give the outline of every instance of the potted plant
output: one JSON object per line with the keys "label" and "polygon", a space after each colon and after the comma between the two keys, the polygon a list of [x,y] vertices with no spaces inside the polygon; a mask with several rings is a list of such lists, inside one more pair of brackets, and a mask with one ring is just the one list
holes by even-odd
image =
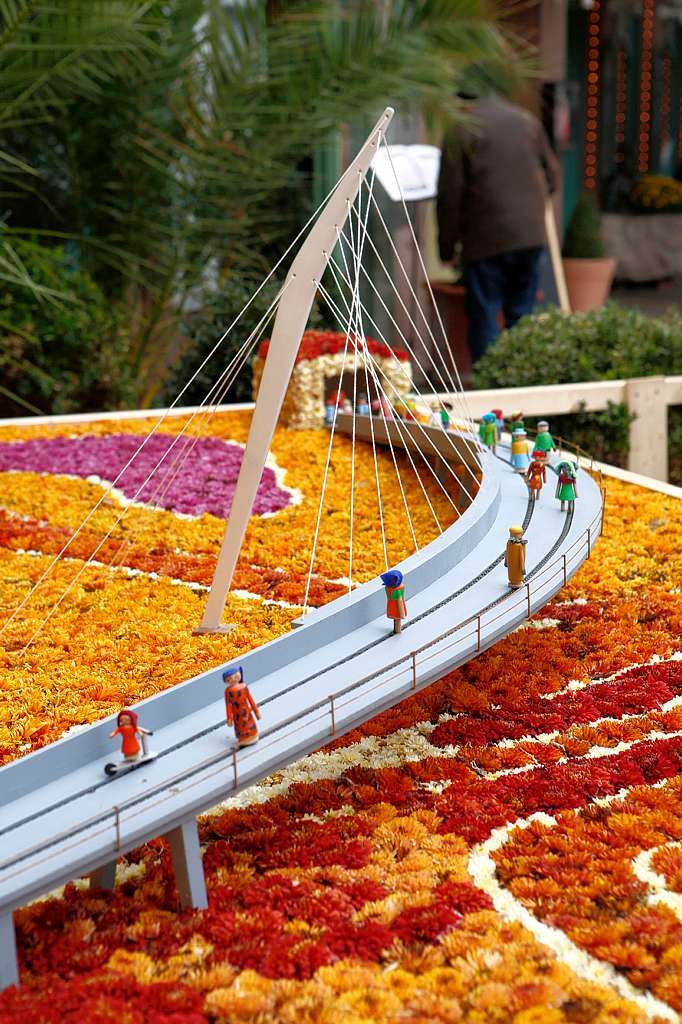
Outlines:
{"label": "potted plant", "polygon": [[578,200],[567,229],[563,249],[563,266],[572,311],[587,311],[603,305],[607,300],[616,269],[616,259],[607,256],[601,233],[601,223],[599,211],[590,197],[583,195]]}

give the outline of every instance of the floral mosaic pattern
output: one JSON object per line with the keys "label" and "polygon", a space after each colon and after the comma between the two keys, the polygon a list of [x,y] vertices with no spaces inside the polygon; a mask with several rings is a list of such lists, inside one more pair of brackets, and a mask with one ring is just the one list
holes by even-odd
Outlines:
{"label": "floral mosaic pattern", "polygon": [[[70,884],[63,894],[16,912],[24,988],[0,995],[0,1020],[12,1024],[29,1020],[79,1024],[87,1005],[90,1020],[162,1024],[441,1022],[544,1024],[678,1020],[682,1013],[682,914],[679,903],[682,839],[682,504],[672,499],[609,480],[605,531],[591,559],[539,616],[477,659],[354,732],[205,815],[200,827],[209,891],[209,910],[179,912],[166,843],[158,839],[123,859],[113,896]],[[0,571],[5,592],[40,559],[5,549]],[[171,613],[180,625],[199,593],[161,579],[164,604],[173,593],[183,596]],[[100,569],[120,579],[120,602],[146,579]],[[28,515],[31,499],[13,490],[9,517]],[[121,700],[140,684],[122,672],[116,682]],[[14,676],[13,693],[28,703],[28,680]],[[159,518],[162,537],[195,525],[181,520],[175,528]],[[61,510],[49,525],[68,529],[69,510]],[[296,439],[299,452],[315,442],[302,433]],[[282,604],[262,604],[274,615],[287,614]],[[81,651],[71,661],[80,667],[93,652]],[[278,463],[296,466],[295,448],[289,462],[279,449]],[[91,590],[81,599],[96,602],[104,591]],[[258,523],[262,530],[277,526],[278,516]],[[33,497],[32,517],[43,523]],[[107,700],[83,687],[90,700]],[[158,669],[164,653],[153,647]]]}
{"label": "floral mosaic pattern", "polygon": [[[173,437],[168,434],[153,434],[137,456],[141,439],[139,435],[123,433],[109,436],[59,437],[0,443],[0,471],[15,470],[37,473],[64,474],[85,478],[94,476],[111,483],[116,480],[116,488],[128,499],[195,516],[208,513],[225,519],[229,512],[242,459],[243,448],[212,437]],[[280,511],[290,503],[291,495],[278,486],[274,470],[265,467],[254,504],[254,515]],[[184,460],[179,473],[179,459]]]}

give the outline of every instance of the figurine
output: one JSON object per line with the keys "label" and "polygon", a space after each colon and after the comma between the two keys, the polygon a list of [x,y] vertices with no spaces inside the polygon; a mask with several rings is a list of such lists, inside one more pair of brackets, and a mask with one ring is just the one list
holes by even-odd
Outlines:
{"label": "figurine", "polygon": [[[147,748],[146,736],[154,734],[150,731],[138,725],[138,714],[128,709],[123,709],[118,713],[116,729],[110,733],[110,739],[119,734],[122,738],[121,750],[124,760],[118,763],[108,763],[104,766],[104,770],[107,775],[112,776],[131,770],[136,767],[155,759],[158,754],[150,752]],[[141,742],[137,742],[139,737]]]}
{"label": "figurine", "polygon": [[497,432],[497,437],[498,443],[501,439],[502,433],[505,427],[505,423],[501,409],[493,409],[492,411],[495,416],[496,420]]}
{"label": "figurine", "polygon": [[412,422],[419,422],[419,416],[416,402],[414,399],[410,399],[405,402],[406,408],[406,418]]}
{"label": "figurine", "polygon": [[390,420],[394,419],[393,410],[391,404],[385,396],[376,399],[371,403],[371,407],[373,415],[381,415],[383,412],[383,416],[386,420]]}
{"label": "figurine", "polygon": [[353,415],[353,407],[351,402],[349,398],[344,397],[342,404],[342,410],[343,414],[349,415]]}
{"label": "figurine", "polygon": [[451,420],[450,417],[450,412],[452,407],[447,403],[444,403],[439,411],[439,415],[440,425],[443,430],[449,430]]}
{"label": "figurine", "polygon": [[532,459],[526,473],[526,479],[532,496],[535,501],[538,500],[543,484],[546,483],[546,461],[542,455],[538,456],[538,452],[534,450]]}
{"label": "figurine", "polygon": [[223,679],[226,685],[225,694],[226,716],[227,724],[234,727],[235,733],[239,747],[253,744],[257,742],[259,734],[256,719],[260,719],[261,715],[258,707],[243,679],[243,670],[240,665],[223,672]]}
{"label": "figurine", "polygon": [[562,461],[556,467],[558,478],[555,497],[561,502],[561,510],[562,512],[571,507],[573,503],[578,496],[577,485],[577,473],[578,469],[577,465],[569,461]]}
{"label": "figurine", "polygon": [[497,428],[496,417],[493,411],[482,415],[479,431],[480,437],[484,444],[491,449],[494,454],[496,452],[497,438]]}
{"label": "figurine", "polygon": [[525,426],[523,418],[523,414],[520,410],[511,414],[510,430],[513,435],[515,430],[519,429],[524,430]]}
{"label": "figurine", "polygon": [[325,422],[327,426],[333,426],[337,408],[337,395],[340,404],[344,397],[343,393],[334,392],[326,399],[325,410]]}
{"label": "figurine", "polygon": [[526,439],[526,431],[522,428],[513,429],[512,435],[511,458],[511,464],[515,471],[521,473],[525,473],[529,465],[530,461],[528,453],[528,443]]}
{"label": "figurine", "polygon": [[405,600],[405,589],[403,585],[403,574],[396,568],[383,573],[380,577],[385,586],[387,601],[386,615],[393,620],[393,630],[394,634],[400,633],[402,628],[402,620],[408,615]]}
{"label": "figurine", "polygon": [[525,549],[527,542],[523,537],[523,528],[519,526],[510,526],[509,531],[510,535],[506,548],[504,563],[508,570],[509,585],[511,589],[518,589],[524,585],[525,577],[525,562],[526,556]]}
{"label": "figurine", "polygon": [[370,412],[369,405],[366,394],[362,392],[359,396],[357,407],[357,413],[360,415],[369,415]]}
{"label": "figurine", "polygon": [[533,453],[534,457],[544,458],[545,460],[549,459],[550,452],[556,450],[556,446],[549,431],[549,423],[545,420],[540,420],[537,425],[537,434],[535,440],[535,449]]}

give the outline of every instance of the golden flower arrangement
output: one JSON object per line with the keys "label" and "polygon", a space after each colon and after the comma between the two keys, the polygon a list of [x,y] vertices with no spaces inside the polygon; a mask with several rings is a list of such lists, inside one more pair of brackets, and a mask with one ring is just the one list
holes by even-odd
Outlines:
{"label": "golden flower arrangement", "polygon": [[[200,821],[210,908],[180,913],[167,848],[159,839],[122,858],[112,895],[74,885],[16,913],[23,988],[0,994],[0,1019],[6,1024],[123,1021],[127,1024],[358,1024],[461,1021],[473,1024],[635,1024],[677,1019],[682,1012],[680,880],[682,876],[682,650],[682,504],[675,499],[609,480],[605,531],[591,559],[547,608],[488,652],[347,736],[221,805]],[[317,433],[278,431],[273,448],[282,483],[301,496],[275,515],[252,521],[247,563],[254,566],[253,596],[231,599],[230,615],[241,616],[237,638],[189,637],[204,595],[188,577],[214,558],[222,523],[208,513],[195,520],[144,507],[130,508],[132,539],[119,568],[92,567],[44,641],[39,638],[20,668],[9,650],[3,664],[5,755],[10,757],[52,738],[74,721],[101,717],[119,702],[135,700],[286,628],[300,601],[299,555],[287,552],[280,522],[308,530],[324,458]],[[12,529],[0,531],[0,590],[5,608],[14,605],[46,560],[41,548],[73,530],[100,486],[84,479],[49,479],[28,471],[3,474],[3,513]],[[346,524],[340,512],[331,525],[316,569],[328,584],[347,572]],[[205,429],[214,436],[243,441],[245,417],[218,417]],[[284,571],[291,598],[264,603],[265,580]],[[117,508],[104,505],[92,522],[92,540],[105,533]],[[389,531],[397,555],[406,531],[393,501]],[[121,423],[69,429],[76,436],[120,433]],[[158,579],[133,564],[158,547]],[[36,434],[24,429],[0,436],[0,441],[30,440]],[[200,560],[163,564],[177,549]],[[373,548],[361,572],[375,572]]]}
{"label": "golden flower arrangement", "polygon": [[682,182],[670,177],[662,175],[643,175],[634,186],[631,193],[631,201],[635,206],[651,212],[678,212],[682,210]]}

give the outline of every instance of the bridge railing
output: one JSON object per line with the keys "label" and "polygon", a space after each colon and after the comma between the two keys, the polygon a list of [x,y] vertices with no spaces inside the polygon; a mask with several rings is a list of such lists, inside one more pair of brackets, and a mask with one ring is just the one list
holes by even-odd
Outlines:
{"label": "bridge railing", "polygon": [[[529,618],[532,613],[532,596],[545,589],[548,582],[559,576],[566,585],[569,575],[583,562],[577,558],[584,549],[590,557],[593,541],[603,527],[605,508],[605,491],[599,470],[600,508],[588,526],[564,553],[532,572],[532,576],[519,590],[517,598],[510,603],[507,593],[490,607],[448,629],[432,640],[408,652],[390,664],[322,699],[307,710],[282,721],[261,733],[258,751],[281,742],[319,722],[328,721],[330,739],[338,734],[337,721],[340,712],[373,691],[384,688],[407,673],[405,688],[406,695],[419,689],[418,677],[420,668],[449,649],[475,637],[475,651],[480,652],[485,639],[484,628],[490,639],[490,626],[524,604]],[[98,836],[112,831],[113,854],[122,849],[122,825],[212,778],[225,773],[226,764],[232,776],[231,784],[225,791],[225,797],[238,789],[254,750],[247,750],[238,757],[239,748],[235,747],[211,757],[146,791],[106,810],[47,840],[14,854],[0,864],[0,872],[15,865],[17,870],[3,877],[10,879],[36,867],[36,860],[20,865],[43,850],[47,861],[53,854],[49,852],[57,843],[73,837],[72,849]],[[570,452],[587,468],[595,464],[591,456],[579,447],[557,438],[559,453]],[[495,615],[488,614],[503,603],[503,608]],[[103,825],[93,833],[94,826]]]}

